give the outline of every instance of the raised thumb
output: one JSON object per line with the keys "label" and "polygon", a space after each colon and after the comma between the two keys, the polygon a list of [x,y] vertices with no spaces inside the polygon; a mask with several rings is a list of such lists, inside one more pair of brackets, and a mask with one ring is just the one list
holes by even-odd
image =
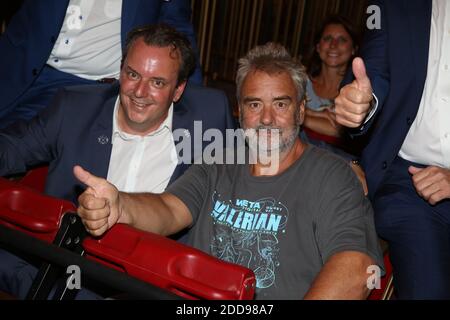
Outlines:
{"label": "raised thumb", "polygon": [[77,165],[73,167],[73,172],[76,178],[81,182],[87,186],[92,188],[95,190],[103,184],[105,180],[96,176],[85,170],[81,167],[81,166]]}
{"label": "raised thumb", "polygon": [[360,58],[358,57],[353,60],[352,65],[352,70],[355,77],[356,84],[358,89],[359,89],[370,94],[372,93],[372,88],[370,80],[367,75],[365,66],[364,61]]}

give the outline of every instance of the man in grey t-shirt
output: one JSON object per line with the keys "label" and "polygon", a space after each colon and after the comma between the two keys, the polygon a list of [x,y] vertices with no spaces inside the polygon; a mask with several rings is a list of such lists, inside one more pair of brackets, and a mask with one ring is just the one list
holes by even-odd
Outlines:
{"label": "man in grey t-shirt", "polygon": [[105,180],[94,176],[77,166],[73,169],[77,178],[89,187],[80,198],[78,212],[90,234],[99,236],[116,223],[125,223],[140,229],[168,236],[191,225],[188,243],[223,260],[240,264],[253,269],[257,280],[256,299],[365,299],[369,292],[366,284],[369,276],[368,267],[375,264],[382,267],[382,259],[375,232],[371,207],[359,183],[348,164],[334,156],[302,142],[297,135],[304,118],[305,74],[302,67],[296,63],[282,46],[270,43],[253,49],[240,61],[237,76],[237,90],[242,126],[248,136],[248,152],[252,161],[242,164],[214,164],[194,165],[163,194],[128,194],[120,192]]}
{"label": "man in grey t-shirt", "polygon": [[188,244],[228,262],[239,264],[254,270],[256,278],[256,299],[302,299],[306,294],[325,263],[336,253],[344,251],[354,251],[366,253],[376,261],[381,263],[370,203],[363,195],[361,185],[347,163],[334,155],[311,145],[307,145],[301,157],[283,172],[275,176],[252,176],[250,165],[198,165],[184,174],[175,184],[168,188],[167,192],[179,198],[188,208],[192,216],[192,228],[189,234]]}

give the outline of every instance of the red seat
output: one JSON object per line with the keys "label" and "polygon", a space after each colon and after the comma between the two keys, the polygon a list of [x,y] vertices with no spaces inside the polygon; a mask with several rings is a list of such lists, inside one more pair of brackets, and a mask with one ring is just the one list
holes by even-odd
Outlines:
{"label": "red seat", "polygon": [[83,244],[88,256],[100,262],[125,272],[139,279],[165,289],[185,298],[194,299],[253,299],[255,287],[255,276],[251,270],[238,265],[225,262],[196,249],[181,244],[168,238],[134,229],[125,225],[118,224],[108,231],[102,239],[98,240],[91,238],[86,238]]}
{"label": "red seat", "polygon": [[76,211],[76,207],[71,202],[44,195],[20,183],[14,182],[0,177],[0,224],[4,225],[13,229],[19,230],[40,239],[48,242],[52,242],[59,228],[62,215],[66,212],[72,211]]}
{"label": "red seat", "polygon": [[315,140],[323,141],[329,144],[334,145],[338,147],[342,147],[344,144],[342,140],[340,138],[323,134],[317,132],[313,130],[306,127],[303,127],[303,129],[309,138],[311,138]]}
{"label": "red seat", "polygon": [[44,167],[39,167],[29,170],[25,175],[20,181],[21,184],[29,187],[42,193],[44,192],[46,179],[48,171],[48,166],[42,166]]}
{"label": "red seat", "polygon": [[367,300],[390,300],[393,294],[393,282],[392,265],[390,260],[388,250],[384,254],[384,262],[386,274],[381,278],[380,285],[380,289],[376,289],[372,290]]}

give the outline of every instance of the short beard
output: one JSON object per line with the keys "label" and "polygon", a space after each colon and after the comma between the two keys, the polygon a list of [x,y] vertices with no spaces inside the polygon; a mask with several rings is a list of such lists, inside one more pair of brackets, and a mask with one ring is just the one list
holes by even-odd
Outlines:
{"label": "short beard", "polygon": [[[259,125],[255,128],[243,128],[249,153],[249,163],[256,163],[269,169],[277,173],[282,162],[293,147],[298,136],[300,128],[299,126],[293,126],[285,129],[275,128],[268,126]],[[269,133],[270,131],[270,135],[266,135]],[[283,136],[284,133],[287,136]]]}
{"label": "short beard", "polygon": [[[280,158],[286,153],[291,150],[299,134],[301,126],[300,117],[300,110],[295,111],[295,124],[291,127],[282,129],[281,127],[267,126],[260,124],[255,128],[249,128],[245,127],[243,119],[243,112],[240,112],[239,120],[241,128],[244,129],[247,144],[251,148],[257,147],[258,149],[253,151],[265,152],[269,158],[273,152],[277,152]],[[260,130],[264,130],[271,131],[271,139],[270,146],[268,146],[266,141],[264,142],[260,141],[260,137],[259,134],[255,134]],[[283,134],[287,133],[287,136],[283,138]],[[274,149],[274,141],[279,143],[275,143],[276,147]],[[252,142],[248,140],[253,139]]]}

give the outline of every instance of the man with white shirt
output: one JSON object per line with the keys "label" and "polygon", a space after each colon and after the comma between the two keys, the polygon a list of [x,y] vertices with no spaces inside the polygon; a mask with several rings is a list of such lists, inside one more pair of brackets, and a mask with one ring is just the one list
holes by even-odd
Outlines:
{"label": "man with white shirt", "polygon": [[[179,163],[176,143],[181,142],[171,133],[178,129],[185,133],[183,138],[194,142],[189,145],[194,150],[202,150],[207,144],[202,138],[196,140],[195,135],[200,133],[194,130],[194,121],[201,121],[203,130],[218,129],[225,135],[226,128],[233,128],[234,124],[225,94],[217,90],[187,84],[187,78],[195,64],[194,54],[186,37],[167,25],[152,25],[133,30],[128,36],[120,76],[120,86],[87,85],[64,88],[54,98],[52,104],[29,123],[20,122],[0,132],[0,175],[23,172],[30,166],[49,161],[49,170],[45,191],[49,195],[77,202],[78,193],[83,187],[71,173],[74,164],[81,164],[116,185],[119,189],[131,192],[152,192],[161,193],[168,185],[182,174],[192,162]],[[27,276],[37,270],[16,272],[24,268],[24,263],[5,251],[0,251],[0,289],[18,297],[25,297],[33,276]]]}
{"label": "man with white shirt", "polygon": [[371,133],[370,140],[363,153],[362,161],[369,187],[369,195],[373,201],[377,231],[380,236],[388,240],[390,253],[394,268],[394,284],[397,290],[397,296],[402,299],[450,299],[450,46],[450,2],[443,0],[415,0],[411,1],[377,1],[373,3],[380,8],[381,28],[368,31],[367,39],[361,49],[361,55],[365,61],[356,58],[353,64],[354,81],[342,88],[339,96],[336,100],[336,119],[342,125],[353,128],[355,134]]}
{"label": "man with white shirt", "polygon": [[[48,105],[58,88],[71,85],[104,83],[109,84],[119,77],[121,59],[127,33],[134,27],[161,22],[167,23],[186,35],[195,49],[196,45],[193,27],[190,18],[190,0],[184,0],[52,0],[40,1],[26,0],[11,21],[4,34],[0,36],[0,50],[2,59],[0,61],[0,129],[20,119],[29,120]],[[201,84],[201,73],[198,67],[189,80]]]}

